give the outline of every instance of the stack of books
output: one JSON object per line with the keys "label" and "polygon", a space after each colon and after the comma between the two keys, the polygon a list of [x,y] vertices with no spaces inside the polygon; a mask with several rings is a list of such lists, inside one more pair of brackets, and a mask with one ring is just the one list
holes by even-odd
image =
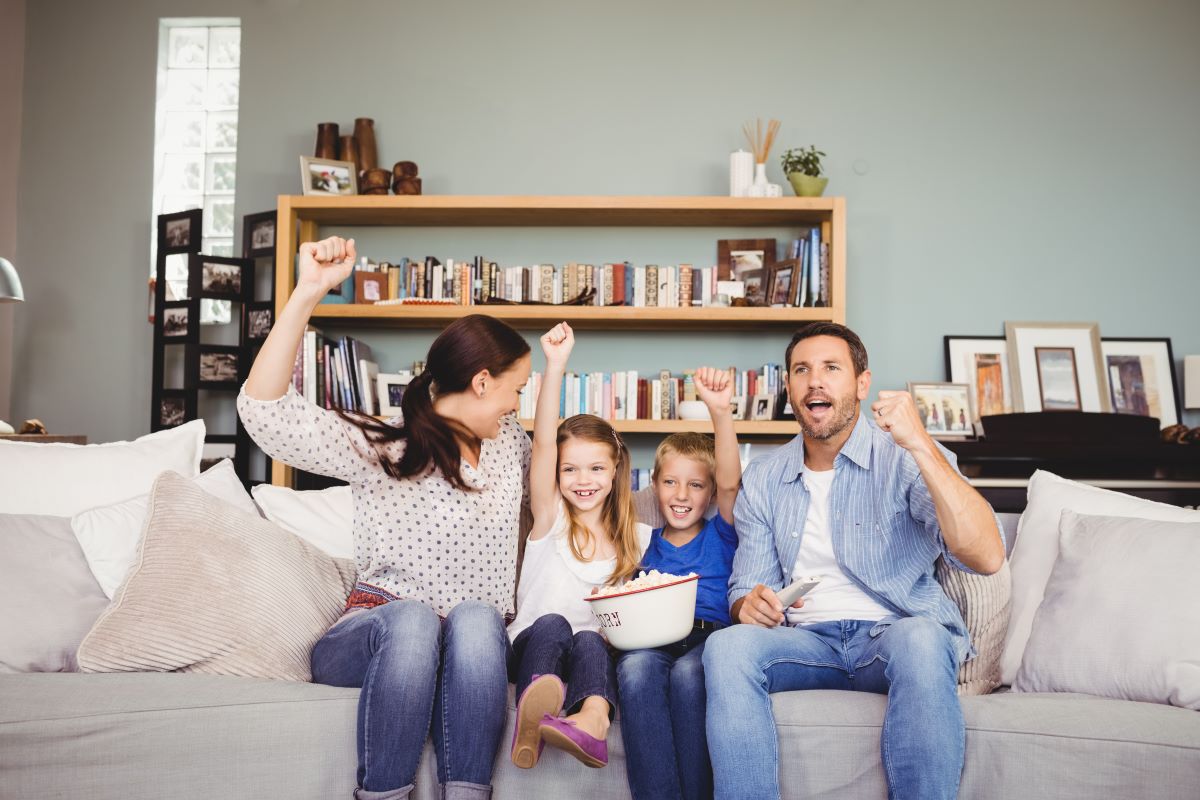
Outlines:
{"label": "stack of books", "polygon": [[359,340],[345,335],[338,340],[327,339],[321,330],[309,324],[306,330],[297,354],[293,372],[293,386],[306,400],[324,408],[350,410],[376,416],[379,412],[376,382],[379,366],[372,358],[371,347]]}

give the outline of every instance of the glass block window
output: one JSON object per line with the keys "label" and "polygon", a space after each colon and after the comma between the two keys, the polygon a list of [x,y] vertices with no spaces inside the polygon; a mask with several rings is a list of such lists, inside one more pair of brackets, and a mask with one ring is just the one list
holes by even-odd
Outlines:
{"label": "glass block window", "polygon": [[[154,275],[157,252],[155,217],[160,214],[199,208],[204,208],[202,252],[210,255],[233,256],[240,51],[240,19],[164,19],[160,21],[153,208],[151,223],[151,275]],[[168,296],[183,299],[187,292],[186,258],[172,257],[167,264]],[[231,321],[230,302],[205,300],[202,304],[201,324],[222,324]]]}

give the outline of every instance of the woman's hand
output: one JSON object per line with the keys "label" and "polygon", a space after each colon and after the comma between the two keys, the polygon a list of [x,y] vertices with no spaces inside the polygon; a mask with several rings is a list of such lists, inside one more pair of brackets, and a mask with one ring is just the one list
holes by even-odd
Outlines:
{"label": "woman's hand", "polygon": [[540,342],[547,361],[547,366],[559,367],[564,369],[574,345],[574,338],[572,329],[567,323],[561,322],[541,337]]}
{"label": "woman's hand", "polygon": [[299,247],[299,269],[296,290],[303,291],[322,297],[349,277],[356,262],[355,241],[333,236],[318,242],[306,242]]}

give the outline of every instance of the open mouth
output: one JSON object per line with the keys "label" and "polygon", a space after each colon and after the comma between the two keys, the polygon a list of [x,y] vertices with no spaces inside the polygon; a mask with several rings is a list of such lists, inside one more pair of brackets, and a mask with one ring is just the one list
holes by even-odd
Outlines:
{"label": "open mouth", "polygon": [[597,489],[592,489],[588,490],[575,490],[574,493],[576,496],[582,499],[586,499],[591,497],[595,495],[598,491]]}
{"label": "open mouth", "polygon": [[693,508],[689,506],[675,505],[670,505],[669,507],[674,517],[682,519],[687,517],[692,512]]}
{"label": "open mouth", "polygon": [[818,398],[807,401],[805,405],[809,412],[815,416],[823,416],[832,409],[833,405],[831,401],[823,398]]}

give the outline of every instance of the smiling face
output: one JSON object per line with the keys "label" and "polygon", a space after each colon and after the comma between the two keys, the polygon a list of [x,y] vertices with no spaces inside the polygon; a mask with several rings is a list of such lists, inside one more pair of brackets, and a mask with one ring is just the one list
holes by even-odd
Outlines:
{"label": "smiling face", "polygon": [[681,454],[670,454],[662,458],[655,476],[655,491],[667,527],[679,533],[694,533],[699,531],[705,521],[703,515],[711,502],[714,489],[713,477],[709,468],[705,463]]}
{"label": "smiling face", "polygon": [[492,375],[485,370],[475,377],[475,382],[481,382],[482,396],[471,394],[469,417],[463,420],[473,434],[482,439],[495,439],[499,434],[502,417],[519,411],[521,391],[528,380],[531,370],[531,356],[526,354],[513,363],[507,370],[497,375]]}
{"label": "smiling face", "polygon": [[843,339],[832,336],[814,336],[797,342],[791,353],[787,383],[788,396],[804,436],[813,440],[828,440],[851,430],[857,419],[860,402],[867,397],[870,384],[870,371],[866,370],[856,376],[849,346]]}
{"label": "smiling face", "polygon": [[560,491],[567,502],[581,513],[601,509],[612,490],[616,471],[616,464],[613,457],[613,448],[606,443],[571,437],[563,441],[559,446],[558,481]]}

